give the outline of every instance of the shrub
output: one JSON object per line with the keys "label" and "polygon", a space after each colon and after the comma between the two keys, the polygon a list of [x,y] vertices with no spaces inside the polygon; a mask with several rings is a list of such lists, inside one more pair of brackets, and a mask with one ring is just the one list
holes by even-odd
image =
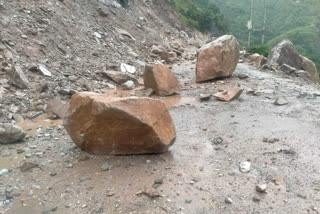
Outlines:
{"label": "shrub", "polygon": [[206,0],[169,0],[182,19],[189,27],[197,29],[203,32],[211,32],[214,36],[218,36],[223,34],[228,31],[228,24],[226,20],[222,14],[219,9],[212,1]]}
{"label": "shrub", "polygon": [[257,53],[266,57],[267,57],[270,51],[270,47],[267,45],[253,45],[255,46],[251,46],[248,50],[248,53],[253,53],[251,54]]}
{"label": "shrub", "polygon": [[121,7],[126,7],[127,5],[127,0],[119,0],[119,3],[123,6]]}

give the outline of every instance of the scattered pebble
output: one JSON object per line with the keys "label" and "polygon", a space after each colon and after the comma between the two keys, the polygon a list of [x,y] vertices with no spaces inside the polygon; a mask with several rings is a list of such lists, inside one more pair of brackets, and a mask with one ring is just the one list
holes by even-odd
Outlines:
{"label": "scattered pebble", "polygon": [[228,198],[225,198],[225,203],[230,204],[234,203],[233,202],[233,201],[230,197],[226,197]]}

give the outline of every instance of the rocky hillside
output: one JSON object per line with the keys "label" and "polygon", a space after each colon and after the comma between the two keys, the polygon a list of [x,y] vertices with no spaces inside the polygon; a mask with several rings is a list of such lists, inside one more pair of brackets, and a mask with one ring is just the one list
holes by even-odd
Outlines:
{"label": "rocky hillside", "polygon": [[[174,49],[177,51],[192,35],[179,20],[178,16],[167,1],[143,0],[144,1],[132,0],[125,9],[116,0],[86,0],[66,1],[60,0],[20,1],[0,1],[0,96],[1,102],[0,121],[4,121],[21,118],[18,114],[24,117],[32,118],[45,110],[45,104],[50,98],[57,97],[64,99],[69,99],[71,94],[77,91],[92,91],[101,92],[116,87],[114,83],[100,75],[103,70],[120,70],[120,64],[123,63],[134,66],[138,75],[145,63],[160,59],[157,55],[148,54],[150,49],[153,45],[159,45],[169,51]],[[15,78],[20,78],[20,68],[27,86],[19,87],[9,84],[10,78],[10,71]]]}

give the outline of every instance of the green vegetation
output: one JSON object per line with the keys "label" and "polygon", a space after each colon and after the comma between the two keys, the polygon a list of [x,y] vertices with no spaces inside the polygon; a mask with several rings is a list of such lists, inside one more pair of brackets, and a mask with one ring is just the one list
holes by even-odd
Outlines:
{"label": "green vegetation", "polygon": [[251,46],[248,50],[248,53],[253,53],[251,54],[257,53],[266,57],[267,57],[270,51],[270,47],[267,45],[253,45],[255,46]]}
{"label": "green vegetation", "polygon": [[127,7],[127,0],[119,0],[119,2],[122,6],[123,7]]}
{"label": "green vegetation", "polygon": [[214,3],[209,0],[168,0],[174,7],[181,17],[184,22],[191,27],[199,30],[202,32],[213,32],[213,35],[218,36],[222,35],[228,31],[228,24],[218,8]]}
{"label": "green vegetation", "polygon": [[[268,46],[272,47],[283,39],[287,39],[293,42],[299,53],[306,56],[314,61],[318,66],[318,70],[320,74],[320,0],[302,0],[298,1],[294,0],[267,0],[267,20],[265,34],[265,41]],[[217,5],[226,18],[230,23],[230,32],[236,36],[242,46],[247,46],[248,32],[246,27],[247,23],[250,18],[250,0],[209,0]],[[261,31],[263,23],[263,16],[264,0],[254,0],[253,25],[253,29],[251,43],[253,45],[261,45]]]}

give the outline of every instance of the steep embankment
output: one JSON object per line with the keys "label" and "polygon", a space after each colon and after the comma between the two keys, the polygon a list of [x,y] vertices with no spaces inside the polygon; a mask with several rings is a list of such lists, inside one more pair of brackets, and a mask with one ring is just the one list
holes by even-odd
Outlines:
{"label": "steep embankment", "polygon": [[[49,98],[60,97],[67,100],[74,91],[91,91],[102,92],[116,85],[98,74],[105,68],[119,71],[120,63],[126,63],[136,67],[139,75],[144,64],[156,60],[147,54],[151,46],[155,44],[160,44],[168,49],[172,40],[180,38],[182,43],[187,39],[188,35],[184,26],[180,21],[175,12],[167,1],[146,1],[130,0],[127,8],[123,8],[114,0],[105,0],[47,1],[43,0],[37,1],[25,1],[1,1],[0,14],[0,94],[1,104],[0,121],[11,120],[17,114],[21,114],[24,118],[42,114]],[[8,70],[16,66],[20,66],[24,74],[30,83],[30,88],[23,91],[9,84]],[[43,63],[52,74],[51,78],[37,73],[36,65]]]}

